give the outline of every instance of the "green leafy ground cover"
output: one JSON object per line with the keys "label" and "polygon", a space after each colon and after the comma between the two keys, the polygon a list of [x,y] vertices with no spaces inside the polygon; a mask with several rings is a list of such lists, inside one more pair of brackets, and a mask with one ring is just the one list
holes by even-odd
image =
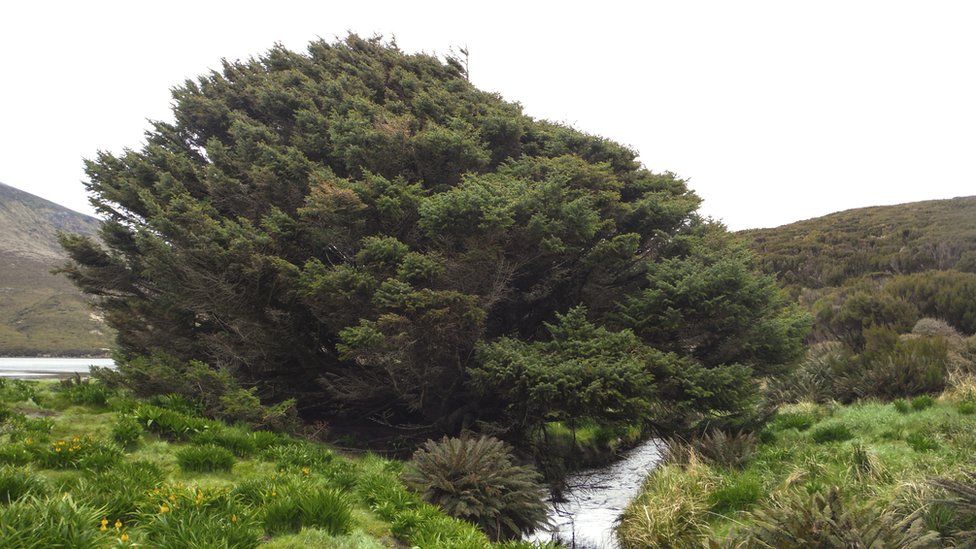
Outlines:
{"label": "green leafy ground cover", "polygon": [[937,399],[892,402],[864,401],[849,405],[800,403],[783,407],[765,430],[742,468],[721,465],[701,456],[665,464],[649,476],[640,496],[626,509],[619,531],[624,547],[649,547],[699,545],[710,539],[713,544],[752,547],[745,535],[769,509],[782,508],[781,502],[796,495],[828,494],[837,486],[842,504],[853,510],[887,510],[900,519],[915,517],[922,519],[918,527],[939,533],[942,539],[929,546],[952,546],[951,534],[962,518],[939,504],[940,496],[930,481],[936,478],[960,478],[965,470],[973,469],[976,456],[976,423],[970,395],[958,390]]}
{"label": "green leafy ground cover", "polygon": [[196,416],[181,408],[179,399],[168,400],[166,408],[131,399],[93,383],[66,387],[53,382],[2,381],[0,393],[0,546],[9,548],[65,546],[76,547],[303,547],[375,548],[404,546],[478,548],[495,546],[474,526],[447,516],[406,489],[400,479],[402,464],[370,454],[355,458],[341,455],[328,446],[266,431],[255,431]]}

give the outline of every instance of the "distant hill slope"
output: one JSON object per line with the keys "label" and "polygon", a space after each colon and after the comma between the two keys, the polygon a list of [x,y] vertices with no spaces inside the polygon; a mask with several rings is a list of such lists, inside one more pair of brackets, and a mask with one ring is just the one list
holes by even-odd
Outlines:
{"label": "distant hill slope", "polygon": [[97,219],[71,210],[31,194],[0,183],[0,295],[0,356],[33,355],[77,356],[105,354],[111,342],[111,333],[89,306],[85,297],[63,277],[52,275],[49,271],[66,260],[56,237],[58,230],[91,235],[96,233],[99,223]]}
{"label": "distant hill slope", "polygon": [[841,285],[849,279],[875,273],[910,273],[932,270],[954,269],[976,271],[976,196],[854,209],[835,213],[774,228],[740,231],[756,252],[765,271],[776,274],[785,285],[815,288]]}

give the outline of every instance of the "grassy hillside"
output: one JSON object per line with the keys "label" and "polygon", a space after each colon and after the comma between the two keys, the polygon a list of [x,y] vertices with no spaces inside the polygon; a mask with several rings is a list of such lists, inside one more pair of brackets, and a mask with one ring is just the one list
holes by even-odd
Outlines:
{"label": "grassy hillside", "polygon": [[0,356],[31,355],[103,355],[111,343],[111,332],[88,306],[86,298],[64,278],[50,274],[51,269],[63,262],[65,257],[57,241],[57,231],[64,231],[92,235],[97,231],[98,220],[0,183],[0,271]]}
{"label": "grassy hillside", "polygon": [[775,228],[750,230],[739,233],[747,239],[760,258],[765,271],[777,274],[784,284],[809,288],[817,288],[842,285],[846,280],[874,273],[911,273],[923,271],[953,269],[976,271],[976,196],[938,200],[848,210]]}
{"label": "grassy hillside", "polygon": [[369,549],[391,547],[487,548],[495,546],[527,547],[517,543],[493,545],[475,526],[450,517],[406,489],[400,478],[402,464],[372,455],[348,457],[324,445],[266,431],[253,431],[196,416],[186,401],[173,398],[156,399],[155,404],[137,401],[95,383],[68,386],[54,382],[0,381],[0,524],[0,546],[7,547],[97,547],[303,548],[318,547]]}

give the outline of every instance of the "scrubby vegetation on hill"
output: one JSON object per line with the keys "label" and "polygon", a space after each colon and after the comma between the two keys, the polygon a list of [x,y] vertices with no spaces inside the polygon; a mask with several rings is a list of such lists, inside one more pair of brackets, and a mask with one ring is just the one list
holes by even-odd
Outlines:
{"label": "scrubby vegetation on hill", "polygon": [[[323,444],[269,431],[251,429],[198,416],[187,401],[176,397],[154,399],[155,404],[135,399],[96,382],[80,384],[0,380],[0,546],[7,548],[48,547],[102,548],[117,547],[298,548],[302,547],[375,548],[402,546],[459,548],[520,547],[517,542],[494,544],[473,524],[452,518],[407,488],[399,477],[404,464],[370,455],[350,458]],[[506,489],[489,496],[505,497]],[[477,481],[468,479],[468,486],[479,486]]]}
{"label": "scrubby vegetation on hill", "polygon": [[743,231],[739,233],[747,239],[759,257],[765,271],[776,274],[784,284],[797,287],[816,288],[842,285],[848,280],[876,274],[906,274],[930,270],[957,270],[974,273],[976,268],[976,196],[849,210],[774,228]]}
{"label": "scrubby vegetation on hill", "polygon": [[[254,60],[224,63],[221,69],[184,84],[174,92],[175,123],[154,123],[144,148],[119,155],[102,154],[87,163],[88,188],[105,219],[100,243],[73,235],[62,241],[74,261],[64,272],[93,297],[117,333],[121,361],[152,357],[190,369],[203,363],[270,405],[292,398],[304,419],[410,426],[414,445],[431,435],[479,428],[523,447],[538,440],[552,422],[613,424],[621,420],[671,429],[686,429],[704,420],[742,423],[757,414],[759,378],[775,374],[800,354],[808,320],[781,293],[772,279],[754,272],[751,256],[723,230],[695,213],[700,201],[675,174],[650,172],[638,163],[635,152],[613,142],[525,116],[517,105],[472,87],[458,62],[402,53],[393,45],[351,36],[341,43],[313,42],[304,55],[278,47]],[[121,382],[137,392],[148,377],[135,376]]]}

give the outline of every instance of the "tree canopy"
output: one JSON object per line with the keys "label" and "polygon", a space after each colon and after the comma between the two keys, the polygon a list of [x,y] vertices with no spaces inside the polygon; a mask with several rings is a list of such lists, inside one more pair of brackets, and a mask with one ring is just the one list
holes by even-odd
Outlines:
{"label": "tree canopy", "polygon": [[[539,420],[566,413],[603,417],[636,410],[646,415],[738,413],[756,386],[753,378],[774,372],[799,354],[807,319],[784,299],[771,277],[755,274],[749,254],[720,227],[695,213],[701,201],[677,175],[646,170],[630,149],[606,139],[526,116],[518,105],[473,87],[457,61],[401,52],[395,44],[352,36],[337,43],[314,41],[303,55],[277,46],[258,59],[230,63],[174,90],[174,122],[154,122],[143,147],[117,155],[102,153],[86,163],[91,200],[104,219],[100,241],[69,235],[62,240],[73,261],[63,269],[83,290],[95,296],[117,334],[122,358],[164,354],[227,371],[270,403],[294,397],[305,417],[363,417],[382,414],[396,422],[427,422],[446,432],[477,421],[502,421],[524,395],[547,395]],[[548,378],[575,374],[588,388],[578,395],[557,395]]]}

